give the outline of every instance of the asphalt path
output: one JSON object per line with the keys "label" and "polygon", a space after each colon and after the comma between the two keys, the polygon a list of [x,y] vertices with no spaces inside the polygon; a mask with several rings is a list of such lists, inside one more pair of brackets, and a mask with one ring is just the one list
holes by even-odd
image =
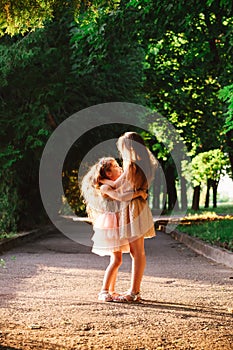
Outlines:
{"label": "asphalt path", "polygon": [[[98,303],[97,296],[109,258],[97,256],[91,252],[91,243],[92,227],[84,223],[66,221],[63,225],[70,225],[71,237],[67,237],[55,229],[46,232],[34,241],[19,246],[1,255],[7,266],[0,268],[0,349],[137,349],[204,349],[213,350],[232,349],[233,339],[233,270],[221,264],[216,263],[192,251],[166,233],[158,232],[155,238],[145,240],[147,263],[142,284],[142,305],[130,305],[110,303]],[[117,282],[117,291],[123,291],[128,289],[130,281],[131,259],[129,254],[124,254],[123,263],[120,269]]]}

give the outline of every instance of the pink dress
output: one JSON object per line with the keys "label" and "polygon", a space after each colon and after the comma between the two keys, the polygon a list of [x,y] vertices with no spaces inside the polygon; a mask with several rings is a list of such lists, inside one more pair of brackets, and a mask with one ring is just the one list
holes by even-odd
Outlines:
{"label": "pink dress", "polygon": [[119,214],[116,212],[110,212],[106,212],[99,215],[94,223],[93,227],[94,231],[94,234],[92,238],[93,243],[92,252],[101,256],[109,255],[113,252],[119,252],[117,251],[125,252],[129,252],[129,247],[128,240],[124,239],[120,239],[119,232]]}
{"label": "pink dress", "polygon": [[127,239],[120,239],[119,230],[119,218],[121,203],[115,200],[108,198],[104,198],[101,196],[103,198],[99,198],[99,205],[98,210],[99,211],[95,210],[95,214],[93,218],[93,227],[94,233],[92,237],[93,245],[92,252],[101,256],[110,255],[114,252],[129,252],[129,245]]}

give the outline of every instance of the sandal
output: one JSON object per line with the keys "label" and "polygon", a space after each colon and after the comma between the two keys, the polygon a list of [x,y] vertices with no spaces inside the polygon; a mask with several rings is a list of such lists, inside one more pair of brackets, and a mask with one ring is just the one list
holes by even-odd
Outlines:
{"label": "sandal", "polygon": [[113,298],[114,303],[115,302],[128,303],[139,303],[141,300],[140,292],[136,293],[134,293],[129,291],[125,293],[117,296]]}
{"label": "sandal", "polygon": [[119,296],[120,296],[120,294],[114,291],[110,291],[112,292],[109,292],[112,298],[113,299]]}
{"label": "sandal", "polygon": [[109,302],[113,301],[113,299],[110,293],[106,290],[102,291],[98,294],[98,300],[104,302]]}

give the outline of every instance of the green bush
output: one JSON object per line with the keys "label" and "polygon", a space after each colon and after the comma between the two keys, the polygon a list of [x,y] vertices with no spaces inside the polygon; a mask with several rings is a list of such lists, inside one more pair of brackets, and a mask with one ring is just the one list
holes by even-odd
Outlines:
{"label": "green bush", "polygon": [[0,186],[0,194],[1,198],[0,199],[0,234],[2,238],[5,235],[17,231],[18,214],[19,200],[17,190],[13,183],[13,174],[7,170],[1,177]]}
{"label": "green bush", "polygon": [[74,169],[75,170],[68,170],[64,171],[62,175],[63,177],[63,183],[65,198],[63,198],[63,205],[60,211],[60,214],[67,215],[72,214],[72,212],[79,216],[84,216],[88,214],[86,214],[85,205],[81,196],[81,192],[79,187],[78,184],[78,170]]}

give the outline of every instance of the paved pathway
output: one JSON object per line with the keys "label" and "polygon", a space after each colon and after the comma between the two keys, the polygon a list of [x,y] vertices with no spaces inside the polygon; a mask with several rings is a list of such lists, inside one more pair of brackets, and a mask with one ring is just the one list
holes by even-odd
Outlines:
{"label": "paved pathway", "polygon": [[[233,342],[233,270],[223,265],[215,263],[195,253],[166,234],[158,233],[157,237],[146,241],[147,263],[142,288],[143,302],[138,305],[130,305],[110,303],[99,303],[96,299],[108,261],[108,257],[100,257],[90,253],[90,248],[74,242],[55,230],[42,236],[36,241],[17,247],[1,256],[6,262],[6,269],[0,268],[0,349],[68,349],[108,349],[117,350],[125,349],[140,350],[164,349],[231,350]],[[129,287],[131,257],[125,253],[124,261],[119,273],[118,284],[119,290],[125,290]],[[84,238],[91,235],[91,226],[85,225],[85,233],[82,221],[68,224],[73,226],[74,232]]]}

